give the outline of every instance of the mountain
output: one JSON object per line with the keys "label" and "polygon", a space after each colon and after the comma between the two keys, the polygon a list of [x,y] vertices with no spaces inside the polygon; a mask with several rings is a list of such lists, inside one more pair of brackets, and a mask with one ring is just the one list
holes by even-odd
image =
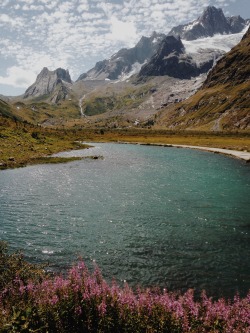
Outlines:
{"label": "mountain", "polygon": [[157,123],[169,128],[186,129],[215,130],[213,131],[224,130],[250,130],[250,106],[249,102],[250,80],[250,27],[239,44],[234,47],[231,51],[221,58],[209,73],[201,88],[192,96],[188,99],[182,102],[165,108],[158,117]]}
{"label": "mountain", "polygon": [[221,56],[221,52],[215,51],[203,52],[203,59],[201,54],[198,63],[194,60],[193,57],[185,52],[185,48],[180,38],[172,36],[166,36],[162,41],[157,51],[147,63],[142,67],[139,73],[140,78],[144,77],[153,76],[162,76],[167,75],[171,77],[182,79],[190,79],[191,77],[195,77],[201,74],[206,72],[213,66],[215,59]]}
{"label": "mountain", "polygon": [[250,31],[250,27],[239,44],[235,47],[224,57],[218,61],[216,66],[208,75],[206,80],[203,85],[203,89],[205,88],[209,88],[220,85],[225,85],[236,86],[242,84],[246,84],[250,85]]}
{"label": "mountain", "polygon": [[202,15],[196,20],[190,23],[174,27],[167,35],[179,36],[185,40],[195,40],[199,38],[208,37],[214,36],[216,34],[231,34],[240,32],[249,24],[249,20],[245,20],[239,16],[225,17],[222,9],[218,9],[213,6],[208,6],[204,11]]}
{"label": "mountain", "polygon": [[88,72],[81,75],[80,76],[77,81],[87,79],[104,79],[117,80],[117,79],[125,76],[129,76],[136,72],[138,72],[143,63],[149,59],[156,51],[160,43],[165,36],[164,34],[159,34],[155,32],[149,37],[142,37],[135,47],[129,49],[125,48],[122,49],[113,55],[112,55],[110,59],[101,61],[96,63],[95,67],[89,70]]}
{"label": "mountain", "polygon": [[59,68],[53,71],[49,71],[48,68],[44,67],[38,76],[34,84],[31,85],[25,92],[23,97],[24,99],[31,98],[39,98],[41,97],[48,98],[51,103],[57,103],[61,100],[66,99],[69,93],[70,86],[72,85],[72,81],[68,70],[63,69]]}
{"label": "mountain", "polygon": [[224,17],[223,11],[212,6],[208,6],[198,19],[189,24],[177,26],[170,31],[168,36],[154,32],[150,37],[142,37],[135,47],[129,49],[123,48],[108,59],[96,63],[95,67],[80,75],[77,81],[86,80],[119,80],[127,79],[130,75],[140,73],[139,76],[167,75],[179,78],[189,78],[208,71],[212,66],[215,60],[224,53],[218,45],[213,51],[208,47],[198,50],[195,54],[183,51],[185,46],[181,45],[181,51],[177,49],[172,52],[167,51],[168,47],[171,43],[175,43],[173,39],[165,38],[172,36],[186,40],[193,40],[217,34],[225,35],[226,34],[235,34],[242,31],[249,22],[239,16],[235,16],[228,18]]}

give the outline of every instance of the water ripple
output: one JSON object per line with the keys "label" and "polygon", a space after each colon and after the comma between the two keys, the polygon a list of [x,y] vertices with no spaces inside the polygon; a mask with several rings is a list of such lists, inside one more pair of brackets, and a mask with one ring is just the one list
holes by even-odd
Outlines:
{"label": "water ripple", "polygon": [[1,239],[7,240],[13,249],[22,248],[29,259],[35,262],[50,262],[52,270],[67,268],[80,256],[89,264],[96,261],[108,279],[114,277],[119,281],[126,281],[133,285],[142,284],[146,286],[157,285],[171,289],[184,289],[194,286],[198,291],[205,287],[211,294],[229,296],[236,292],[246,293],[250,284],[250,226],[249,222],[250,174],[250,167],[238,161],[221,156],[208,153],[181,149],[130,145],[104,144],[96,144],[97,147],[87,150],[67,152],[60,155],[69,156],[103,155],[105,160],[85,160],[59,165],[42,165],[13,170],[8,170],[0,172],[0,233]]}

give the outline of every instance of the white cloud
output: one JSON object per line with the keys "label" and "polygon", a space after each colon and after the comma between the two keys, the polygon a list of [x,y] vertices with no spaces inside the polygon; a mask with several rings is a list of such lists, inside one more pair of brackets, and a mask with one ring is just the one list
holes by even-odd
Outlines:
{"label": "white cloud", "polygon": [[[8,59],[13,64],[9,66],[7,75],[0,73],[2,81],[21,86],[25,84],[14,79],[14,73],[20,78],[21,74],[32,72],[34,77],[45,66],[54,69],[60,67],[68,68],[75,78],[83,72],[94,66],[95,62],[109,57],[123,47],[132,47],[139,40],[142,35],[149,36],[154,31],[166,33],[175,25],[194,20],[202,13],[203,8],[209,4],[224,8],[234,0],[115,0],[109,0],[103,1],[93,0],[0,0],[0,65],[2,59]],[[28,82],[30,75],[24,75],[24,81]],[[240,2],[245,0],[236,0]]]}
{"label": "white cloud", "polygon": [[130,40],[134,41],[138,36],[137,35],[136,27],[134,23],[132,22],[124,22],[120,20],[119,20],[115,17],[111,17],[111,21],[110,19],[111,25],[111,33],[110,38],[116,41],[122,41],[126,42]]}
{"label": "white cloud", "polygon": [[36,77],[36,76],[32,70],[28,70],[15,66],[14,66],[7,69],[7,75],[5,76],[0,76],[0,84],[4,84],[19,88],[26,88],[31,85],[34,81]]}
{"label": "white cloud", "polygon": [[79,0],[79,4],[77,8],[77,10],[80,14],[81,13],[85,11],[88,11],[89,9],[89,5],[88,0]]}

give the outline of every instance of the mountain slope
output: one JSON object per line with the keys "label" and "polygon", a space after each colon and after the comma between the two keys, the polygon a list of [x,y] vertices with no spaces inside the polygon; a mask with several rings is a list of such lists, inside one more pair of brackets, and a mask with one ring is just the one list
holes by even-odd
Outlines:
{"label": "mountain slope", "polygon": [[204,83],[203,88],[209,88],[219,84],[238,85],[248,81],[250,77],[250,27],[243,37],[240,44],[233,48],[226,56],[219,60],[215,68],[209,73],[207,78]]}
{"label": "mountain slope", "polygon": [[45,66],[37,77],[35,83],[30,86],[25,92],[23,99],[32,98],[37,98],[42,97],[46,98],[53,103],[57,103],[61,100],[65,100],[69,93],[69,89],[72,84],[71,78],[68,71],[61,68],[59,68],[54,71],[50,71]]}
{"label": "mountain slope", "polygon": [[203,50],[203,55],[199,53],[199,58],[197,57],[196,62],[191,55],[186,53],[184,45],[179,37],[170,36],[166,36],[161,43],[157,51],[149,61],[149,62],[142,67],[139,73],[139,77],[158,76],[162,76],[167,75],[171,77],[182,79],[190,79],[208,71],[213,65],[215,60],[222,55],[220,51]]}
{"label": "mountain slope", "polygon": [[225,130],[246,130],[250,128],[250,103],[249,105],[250,96],[250,27],[247,32],[243,37],[241,42],[222,58],[218,62],[216,66],[212,69],[202,87],[198,92],[187,100],[178,104],[164,109],[159,116],[157,123],[171,128],[188,129]]}
{"label": "mountain slope", "polygon": [[138,71],[143,63],[149,59],[156,51],[161,41],[165,36],[164,34],[159,34],[155,32],[149,37],[142,37],[135,47],[128,49],[125,48],[112,55],[110,59],[97,62],[94,68],[90,69],[87,73],[81,74],[77,81],[87,79],[106,79],[115,80],[125,75],[131,74]]}
{"label": "mountain slope", "polygon": [[19,118],[17,117],[13,114],[13,112],[12,107],[5,101],[1,99],[0,100],[0,117],[9,118],[13,120],[17,120]]}
{"label": "mountain slope", "polygon": [[208,6],[204,11],[202,15],[196,20],[190,23],[172,28],[168,35],[179,36],[185,40],[194,40],[205,37],[213,36],[216,34],[225,34],[238,33],[242,31],[246,26],[249,22],[245,20],[239,16],[235,16],[226,18],[223,13],[222,9],[218,9],[213,6]]}

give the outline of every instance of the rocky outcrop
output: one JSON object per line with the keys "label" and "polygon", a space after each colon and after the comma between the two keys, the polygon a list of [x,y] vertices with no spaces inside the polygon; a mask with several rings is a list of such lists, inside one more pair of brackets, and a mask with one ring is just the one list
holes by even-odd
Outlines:
{"label": "rocky outcrop", "polygon": [[237,15],[239,16],[235,16],[229,17],[228,16],[227,21],[230,26],[230,29],[231,33],[238,33],[242,31],[246,26],[247,25],[249,24],[249,20],[244,20],[241,16]]}
{"label": "rocky outcrop", "polygon": [[191,77],[195,77],[203,73],[206,73],[213,65],[216,58],[222,54],[215,51],[208,53],[207,51],[205,56],[200,55],[198,63],[195,61],[191,55],[186,54],[184,46],[180,38],[172,36],[167,36],[163,40],[154,56],[150,60],[149,62],[142,67],[139,73],[139,78],[151,76],[162,76],[167,75],[171,77],[182,79],[190,79]]}
{"label": "rocky outcrop", "polygon": [[142,37],[135,47],[129,49],[125,48],[112,55],[110,59],[101,61],[96,63],[95,67],[80,76],[77,81],[87,79],[105,79],[116,80],[124,76],[138,72],[144,62],[150,59],[151,57],[156,51],[165,35],[154,32],[150,37]]}
{"label": "rocky outcrop", "polygon": [[29,98],[46,97],[53,103],[58,103],[58,101],[66,98],[69,92],[69,88],[72,84],[71,78],[68,70],[63,69],[59,68],[54,71],[50,71],[45,66],[38,76],[34,84],[33,84],[26,90],[23,99]]}
{"label": "rocky outcrop", "polygon": [[202,15],[196,20],[190,23],[184,25],[180,25],[174,28],[170,31],[168,35],[179,36],[185,40],[193,40],[204,37],[210,37],[216,34],[227,34],[238,33],[242,31],[246,27],[249,22],[245,20],[239,16],[235,16],[227,18],[224,15],[222,9],[218,9],[213,6],[208,6],[204,11]]}

